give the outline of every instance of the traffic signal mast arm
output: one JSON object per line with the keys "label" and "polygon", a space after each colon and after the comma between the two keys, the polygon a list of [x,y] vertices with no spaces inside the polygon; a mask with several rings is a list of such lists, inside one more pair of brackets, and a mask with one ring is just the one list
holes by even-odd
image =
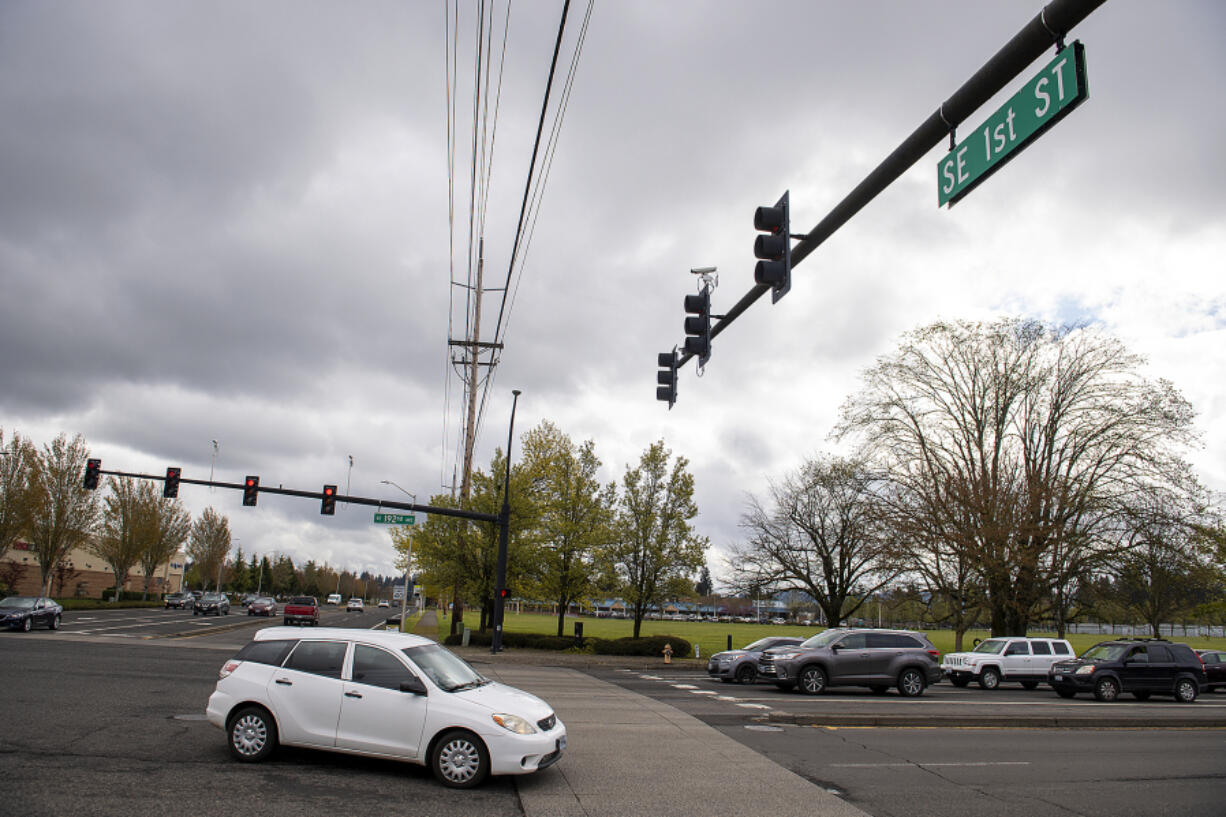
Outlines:
{"label": "traffic signal mast arm", "polygon": [[[1066,34],[1107,0],[1055,0],[1046,6],[887,157],[791,250],[791,265],[793,269],[845,223],[949,135],[963,122],[1051,47],[1062,43]],[[770,285],[756,284],[711,328],[710,337],[714,338],[761,297],[772,290]],[[687,351],[679,354],[678,369],[696,355]]]}

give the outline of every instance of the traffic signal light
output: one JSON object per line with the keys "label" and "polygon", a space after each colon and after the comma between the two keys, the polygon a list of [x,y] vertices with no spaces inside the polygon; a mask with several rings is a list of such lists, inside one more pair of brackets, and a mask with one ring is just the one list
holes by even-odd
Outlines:
{"label": "traffic signal light", "polygon": [[101,464],[101,459],[88,459],[84,476],[83,488],[93,490],[97,489],[99,483]]}
{"label": "traffic signal light", "polygon": [[336,496],[337,486],[333,485],[324,485],[322,494],[321,511],[321,515],[335,515]]}
{"label": "traffic signal light", "polygon": [[243,506],[256,506],[258,496],[259,476],[248,476],[245,478],[243,502]]}
{"label": "traffic signal light", "polygon": [[754,254],[759,260],[755,268],[754,279],[757,284],[772,287],[772,303],[776,302],[790,290],[791,261],[789,193],[785,192],[774,207],[758,207],[755,213],[754,222],[755,229],[768,234],[755,237]]}
{"label": "traffic signal light", "polygon": [[511,598],[511,592],[509,588],[503,588],[497,591],[497,597],[504,600],[507,600]]}
{"label": "traffic signal light", "polygon": [[163,496],[166,498],[176,498],[178,493],[181,473],[181,468],[168,466],[164,483]]}
{"label": "traffic signal light", "polygon": [[688,316],[684,322],[686,337],[684,344],[686,352],[699,358],[700,364],[705,364],[709,358],[711,350],[711,320],[710,287],[705,284],[699,294],[685,296],[684,309]]}
{"label": "traffic signal light", "polygon": [[657,374],[657,380],[658,384],[656,394],[657,400],[667,401],[671,410],[676,400],[677,378],[678,369],[676,348],[671,352],[658,354],[658,364],[660,368]]}

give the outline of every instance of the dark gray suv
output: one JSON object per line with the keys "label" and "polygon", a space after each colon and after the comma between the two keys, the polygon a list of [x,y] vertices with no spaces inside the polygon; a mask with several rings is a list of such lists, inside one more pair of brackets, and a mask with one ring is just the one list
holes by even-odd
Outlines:
{"label": "dark gray suv", "polygon": [[815,635],[797,646],[773,648],[765,651],[759,660],[759,674],[770,678],[781,689],[798,688],[806,694],[817,695],[834,686],[868,686],[875,694],[885,693],[892,685],[905,697],[920,696],[927,686],[940,680],[942,674],[938,662],[939,653],[922,632],[873,629],[846,629],[834,628]]}

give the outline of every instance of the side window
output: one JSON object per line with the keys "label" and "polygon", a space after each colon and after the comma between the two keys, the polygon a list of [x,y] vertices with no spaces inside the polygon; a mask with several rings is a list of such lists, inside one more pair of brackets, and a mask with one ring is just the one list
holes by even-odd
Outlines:
{"label": "side window", "polygon": [[399,690],[401,682],[409,680],[415,676],[395,656],[381,649],[361,644],[355,646],[352,680],[356,682],[395,690]]}
{"label": "side window", "polygon": [[1216,664],[1220,662],[1220,655],[1217,653],[1207,653],[1201,656],[1204,664]]}
{"label": "side window", "polygon": [[1127,656],[1126,660],[1136,662],[1148,662],[1148,657],[1145,646],[1138,646],[1131,649]]}
{"label": "side window", "polygon": [[280,666],[289,652],[298,642],[294,640],[271,640],[267,641],[251,642],[242,648],[236,657],[237,660],[248,661],[276,666]]}
{"label": "side window", "polygon": [[1063,642],[1052,642],[1052,647],[1055,654],[1062,655],[1068,655],[1072,653],[1068,645]]}
{"label": "side window", "polygon": [[1006,649],[1005,655],[1026,655],[1030,654],[1029,645],[1025,642],[1011,642]]}
{"label": "side window", "polygon": [[869,633],[865,634],[866,644],[867,648],[889,648],[895,646],[891,635],[883,633]]}
{"label": "side window", "polygon": [[337,679],[341,678],[341,673],[347,648],[347,642],[321,641],[303,641],[295,648],[284,665],[286,669],[292,669]]}
{"label": "side window", "polygon": [[837,644],[843,649],[864,649],[866,646],[866,634],[862,633],[853,633],[841,639]]}
{"label": "side window", "polygon": [[1169,649],[1164,645],[1158,645],[1157,644],[1149,646],[1149,659],[1151,662],[1168,663],[1174,660]]}
{"label": "side window", "polygon": [[1052,655],[1050,643],[1045,641],[1036,641],[1031,643],[1032,648],[1034,655]]}

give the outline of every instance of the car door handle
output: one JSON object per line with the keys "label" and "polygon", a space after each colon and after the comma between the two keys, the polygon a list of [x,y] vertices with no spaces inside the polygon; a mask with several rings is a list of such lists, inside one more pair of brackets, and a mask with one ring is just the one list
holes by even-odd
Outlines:
{"label": "car door handle", "polygon": [[292,681],[285,679],[277,679],[275,682],[276,684],[281,685],[291,686],[293,685]]}
{"label": "car door handle", "polygon": [[361,699],[363,697],[360,693],[352,691],[348,691],[344,693],[345,697]]}

